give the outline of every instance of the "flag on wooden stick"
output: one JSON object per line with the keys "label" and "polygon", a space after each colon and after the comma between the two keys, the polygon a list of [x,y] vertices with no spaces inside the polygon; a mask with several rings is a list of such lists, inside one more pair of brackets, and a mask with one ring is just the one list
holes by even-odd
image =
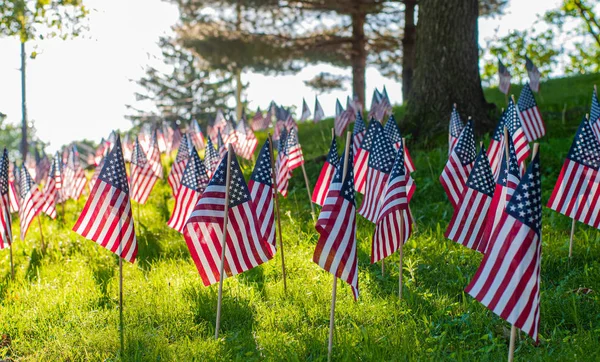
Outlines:
{"label": "flag on wooden stick", "polygon": [[10,212],[10,207],[9,176],[9,163],[8,152],[6,148],[4,148],[3,154],[0,160],[0,250],[11,246],[12,242],[12,220]]}
{"label": "flag on wooden stick", "polygon": [[504,116],[505,112],[503,112],[498,121],[491,138],[490,143],[487,154],[490,162],[491,168],[496,180],[497,180],[498,176],[498,172],[500,167],[500,163],[503,157],[504,143],[504,131],[505,127]]}
{"label": "flag on wooden stick", "polygon": [[542,137],[546,134],[546,128],[532,91],[528,83],[523,86],[523,87],[517,103],[519,110],[523,128],[528,141],[532,142]]}
{"label": "flag on wooden stick", "polygon": [[527,137],[523,129],[519,112],[512,96],[509,101],[509,104],[506,110],[505,125],[508,131],[509,135],[512,139],[519,163],[521,164],[530,156],[530,150]]}
{"label": "flag on wooden stick", "polygon": [[407,147],[404,143],[403,145],[402,135],[393,114],[391,114],[387,122],[384,127],[385,134],[392,143],[396,151],[402,146],[404,153],[404,163],[406,167],[408,172],[411,173],[415,171],[415,167]]}
{"label": "flag on wooden stick", "polygon": [[509,91],[511,83],[511,75],[507,68],[506,67],[499,58],[498,61],[498,66],[499,86],[499,90],[503,93],[507,95]]}
{"label": "flag on wooden stick", "polygon": [[451,155],[453,149],[458,141],[461,133],[464,128],[464,125],[457,110],[456,104],[454,104],[452,110],[449,125],[449,142],[448,155]]}
{"label": "flag on wooden stick", "polygon": [[339,166],[339,159],[335,135],[332,135],[332,139],[328,155],[319,175],[319,176],[312,195],[312,202],[322,206],[324,205],[329,188],[336,171]]}
{"label": "flag on wooden stick", "polygon": [[529,79],[529,83],[532,91],[539,92],[541,75],[539,70],[537,67],[529,57],[525,56],[526,64],[525,64]]}
{"label": "flag on wooden stick", "polygon": [[21,168],[19,184],[20,202],[19,216],[20,224],[20,232],[21,240],[24,240],[29,227],[32,221],[41,211],[44,200],[43,196],[35,184],[26,167],[22,164]]}
{"label": "flag on wooden stick", "polygon": [[133,152],[131,164],[131,178],[130,182],[131,190],[131,199],[136,202],[141,204],[145,204],[151,191],[156,183],[157,177],[153,170],[152,165],[146,156],[137,138],[136,139]]}
{"label": "flag on wooden stick", "polygon": [[219,164],[221,159],[218,152],[215,148],[210,138],[207,138],[207,144],[205,150],[204,162],[210,179]]}
{"label": "flag on wooden stick", "polygon": [[374,140],[375,133],[382,128],[381,123],[372,118],[368,126],[363,139],[358,149],[358,153],[354,156],[354,182],[357,192],[364,194],[365,193],[369,154]]}
{"label": "flag on wooden stick", "polygon": [[252,200],[253,205],[256,211],[257,221],[260,227],[260,234],[266,242],[275,247],[276,243],[275,234],[275,216],[273,204],[274,193],[276,192],[273,187],[273,179],[270,148],[269,139],[267,139],[261,149],[248,184]]}
{"label": "flag on wooden stick", "polygon": [[313,122],[316,123],[320,122],[323,118],[324,120],[325,115],[321,105],[319,102],[317,97],[315,95],[315,102],[314,113]]}
{"label": "flag on wooden stick", "polygon": [[475,144],[473,125],[473,121],[469,120],[467,124],[462,131],[454,148],[440,177],[440,181],[450,201],[456,210],[460,203],[460,199],[465,189],[465,185],[474,163],[477,154]]}
{"label": "flag on wooden stick", "polygon": [[311,116],[311,112],[304,98],[303,97],[302,104],[302,111],[300,119],[301,123],[302,122],[306,121]]}
{"label": "flag on wooden stick", "polygon": [[167,180],[171,188],[173,196],[176,196],[179,189],[179,186],[187,163],[191,155],[192,151],[191,144],[188,140],[188,134],[182,134],[176,158],[173,163]]}
{"label": "flag on wooden stick", "polygon": [[284,127],[281,131],[278,150],[278,153],[276,161],[276,166],[277,190],[283,197],[287,197],[289,180],[290,176],[290,171],[288,166],[287,143],[287,132]]}

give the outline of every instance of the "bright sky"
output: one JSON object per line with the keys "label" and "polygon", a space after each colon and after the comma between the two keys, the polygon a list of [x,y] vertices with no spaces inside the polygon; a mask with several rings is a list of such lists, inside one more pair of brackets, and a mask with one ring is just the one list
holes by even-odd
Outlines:
{"label": "bright sky", "polygon": [[[92,9],[89,19],[89,32],[83,37],[67,41],[55,40],[36,41],[27,44],[29,52],[34,50],[39,53],[35,60],[27,59],[27,100],[29,121],[34,120],[40,138],[51,144],[46,151],[52,152],[70,141],[85,138],[97,141],[114,129],[127,129],[132,125],[124,116],[127,112],[125,104],[135,104],[134,93],[136,86],[130,80],[142,77],[144,66],[150,62],[148,54],[155,55],[161,54],[156,43],[159,36],[169,33],[178,16],[176,7],[158,0],[83,0],[87,7]],[[250,83],[246,94],[252,110],[259,106],[264,109],[272,99],[283,105],[295,105],[300,108],[303,96],[313,108],[315,92],[302,83],[322,71],[350,75],[350,71],[325,65],[307,67],[296,75],[284,76],[265,76],[258,74],[243,74],[243,81]],[[0,42],[0,112],[7,114],[9,122],[19,123],[21,119],[20,46],[18,39],[2,38]],[[479,19],[480,43],[493,36],[496,29],[503,35],[514,29],[525,29],[532,25],[537,15],[557,6],[560,0],[540,0],[520,1],[512,0],[504,16],[496,19]],[[386,86],[392,102],[401,103],[401,83],[383,78],[375,69],[367,69],[367,96],[368,102],[374,88]],[[327,115],[333,115],[336,97],[345,104],[346,95],[352,93],[349,85],[346,91],[320,95],[319,99]]]}

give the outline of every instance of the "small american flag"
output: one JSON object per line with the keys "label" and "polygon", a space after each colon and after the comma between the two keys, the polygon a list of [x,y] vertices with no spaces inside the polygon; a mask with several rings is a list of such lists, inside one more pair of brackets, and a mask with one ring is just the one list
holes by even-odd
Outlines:
{"label": "small american flag", "polygon": [[61,163],[58,152],[53,159],[50,170],[48,174],[46,182],[43,188],[44,203],[41,211],[53,219],[55,219],[57,215],[56,210],[56,204],[61,201],[60,192],[62,186],[61,181],[62,180],[61,173]]}
{"label": "small american flag", "polygon": [[534,157],[518,187],[503,213],[499,226],[494,232],[490,241],[489,251],[484,257],[473,279],[465,290],[497,315],[527,333],[537,342],[540,318],[540,280],[541,258],[541,225],[542,215],[540,169],[539,154]]}
{"label": "small american flag", "polygon": [[151,191],[156,183],[157,179],[151,164],[147,158],[138,140],[136,138],[131,164],[131,178],[130,182],[131,192],[131,199],[136,202],[142,204],[146,202]]}
{"label": "small american flag", "polygon": [[264,130],[269,128],[271,124],[271,120],[266,117],[262,112],[260,108],[258,108],[256,112],[251,121],[251,126],[254,131]]}
{"label": "small american flag", "polygon": [[225,143],[220,131],[221,130],[217,131],[217,148],[219,153],[219,157],[222,158],[227,152],[227,144]]}
{"label": "small american flag", "polygon": [[316,123],[317,123],[324,119],[325,115],[322,107],[316,96],[315,99],[314,113],[313,122]]}
{"label": "small american flag", "polygon": [[18,181],[17,176],[18,178],[19,169],[14,162],[12,163],[9,162],[8,183],[9,191],[10,212],[18,212],[20,207],[20,196],[18,190]]}
{"label": "small american flag", "polygon": [[356,117],[354,124],[353,130],[352,141],[353,153],[356,155],[366,132],[366,128],[365,123],[362,116],[360,112],[357,112]]}
{"label": "small american flag", "polygon": [[448,154],[450,155],[457,142],[459,137],[461,133],[464,128],[464,125],[457,110],[456,104],[454,104],[452,110],[449,125],[449,145]]}
{"label": "small american flag", "polygon": [[440,181],[449,199],[455,210],[459,207],[461,197],[465,189],[465,185],[472,168],[477,155],[474,136],[473,125],[473,121],[469,120],[463,130],[454,148],[440,177]]}
{"label": "small american flag", "polygon": [[209,178],[204,165],[200,159],[195,148],[192,146],[184,171],[179,187],[176,193],[175,204],[172,215],[168,222],[168,226],[182,233],[186,222],[191,214],[194,208],[208,184]]}
{"label": "small american flag", "polygon": [[245,182],[236,157],[233,153],[231,165],[227,166],[227,154],[223,159],[218,167],[184,227],[184,236],[190,252],[205,286],[211,285],[219,281],[220,277],[221,251],[221,240],[223,231],[226,191],[226,173],[231,172],[231,182],[229,186],[229,201],[228,218],[224,272],[230,277],[251,269],[271,259],[273,255],[271,247],[260,234],[260,226],[256,220],[255,210],[251,200],[250,192]]}
{"label": "small american flag", "polygon": [[276,163],[277,190],[283,197],[287,197],[288,191],[288,186],[290,175],[290,171],[288,166],[287,143],[287,133],[285,128],[283,128],[280,134],[280,138]]}
{"label": "small american flag", "polygon": [[19,211],[20,227],[20,231],[21,240],[24,240],[29,227],[34,217],[38,215],[41,211],[44,199],[43,196],[35,184],[26,167],[23,165],[20,172],[20,185],[19,189],[20,195],[20,207]]}
{"label": "small american flag", "polygon": [[70,198],[77,200],[81,197],[87,183],[84,171],[80,164],[79,153],[76,146],[72,146],[68,158],[68,162],[65,168],[64,175],[64,187],[66,195]]}
{"label": "small american flag", "polygon": [[182,139],[179,145],[178,152],[176,158],[173,163],[167,180],[172,190],[172,194],[177,197],[177,192],[188,160],[189,160],[192,151],[192,147],[188,139],[188,135],[183,133]]}
{"label": "small american flag", "polygon": [[511,139],[507,140],[509,147],[509,157],[507,162],[505,150],[503,148],[501,160],[499,167],[499,173],[496,179],[496,185],[488,213],[483,236],[477,248],[477,250],[484,254],[486,253],[490,238],[499,223],[506,205],[510,200],[519,183],[522,176],[525,170],[521,168],[517,160],[515,149]]}
{"label": "small american flag", "polygon": [[260,227],[260,234],[266,242],[273,246],[272,253],[276,244],[275,233],[275,220],[273,203],[274,191],[273,184],[272,161],[269,140],[268,138],[261,149],[248,184],[252,200],[253,206],[256,211],[257,221]]}
{"label": "small american flag", "polygon": [[129,262],[134,262],[137,252],[137,245],[131,208],[127,178],[120,140],[118,135],[115,144],[111,151],[107,156],[102,170],[78,219],[73,229],[77,233],[90,240],[94,241]]}
{"label": "small american flag", "polygon": [[407,171],[406,165],[404,161],[404,154],[402,141],[397,151],[394,164],[384,192],[381,196],[382,200],[381,206],[378,212],[375,231],[372,240],[371,259],[371,263],[375,263],[391,255],[400,248],[400,242],[406,243],[412,232],[412,219],[408,207],[409,201],[407,195],[407,183],[410,176]]}
{"label": "small american flag", "polygon": [[527,137],[523,129],[519,113],[517,107],[511,98],[508,106],[506,110],[505,125],[514,144],[519,163],[523,163],[530,155],[530,150]]}
{"label": "small american flag", "polygon": [[301,123],[302,122],[306,121],[311,116],[311,112],[304,98],[303,97],[302,104],[302,111],[300,119]]}
{"label": "small american flag", "polygon": [[380,103],[382,99],[382,95],[376,87],[373,92],[370,108],[368,115],[369,120],[370,119],[375,118],[379,107],[379,103]]}
{"label": "small american flag", "polygon": [[526,64],[525,64],[528,75],[530,82],[531,90],[536,91],[534,92],[539,92],[541,75],[538,68],[537,67],[529,57],[525,56]]}
{"label": "small american flag", "polygon": [[302,166],[304,164],[304,160],[301,146],[298,140],[297,131],[294,127],[289,132],[286,143],[286,152],[288,159],[288,168],[290,173],[295,169]]}
{"label": "small american flag", "polygon": [[34,181],[39,184],[47,178],[50,169],[51,163],[44,151],[43,150],[41,155],[36,147],[34,155],[36,160],[36,178]]}
{"label": "small american flag", "polygon": [[385,134],[383,128],[379,122],[376,121],[372,144],[369,154],[366,185],[364,197],[361,205],[358,211],[359,214],[375,224],[377,218],[377,213],[380,206],[381,196],[385,190],[390,173],[394,163],[395,151],[390,141]]}
{"label": "small american flag", "polygon": [[459,206],[455,211],[445,233],[445,237],[474,250],[477,250],[484,233],[486,217],[491,203],[495,188],[494,180],[489,161],[484,147],[482,147],[471,171],[466,183],[466,187],[460,199]]}
{"label": "small american flag", "polygon": [[343,132],[349,123],[350,122],[350,118],[348,114],[343,108],[341,104],[337,98],[336,100],[336,110],[334,124],[335,133],[337,136],[341,136]]}
{"label": "small american flag", "polygon": [[503,112],[498,121],[495,129],[491,138],[489,147],[488,152],[488,158],[490,162],[493,174],[494,174],[496,179],[497,179],[498,172],[500,167],[500,163],[503,156],[504,144],[504,133],[505,121],[504,123],[505,112]]}
{"label": "small american flag", "polygon": [[592,129],[597,138],[600,140],[600,103],[598,99],[597,90],[595,86],[592,93],[592,97],[589,121]]}
{"label": "small american flag", "polygon": [[157,132],[154,130],[151,140],[147,153],[147,160],[155,177],[162,179],[163,177],[163,169],[161,161],[160,151],[158,145],[157,136]]}
{"label": "small american flag", "polygon": [[204,163],[208,174],[210,179],[213,174],[221,159],[210,138],[207,138],[207,145],[205,149]]}
{"label": "small american flag", "polygon": [[218,109],[214,119],[209,122],[208,129],[208,136],[214,143],[218,139],[216,139],[218,132],[228,127],[228,123],[221,109]]}
{"label": "small american flag", "polygon": [[598,201],[600,197],[600,189],[598,185],[598,178],[600,174],[600,143],[593,133],[588,121],[584,118],[581,123],[575,137],[547,206],[552,209],[571,218],[600,229],[600,205]]}
{"label": "small american flag", "polygon": [[199,123],[195,119],[191,121],[191,128],[189,131],[189,137],[191,137],[191,141],[197,150],[203,150],[205,147],[204,136],[200,127]]}
{"label": "small american flag", "polygon": [[396,122],[395,118],[392,113],[384,127],[384,131],[389,140],[391,141],[396,151],[402,146],[404,151],[404,162],[409,173],[411,173],[415,171],[414,163],[411,158],[406,145],[403,145],[401,132]]}
{"label": "small american flag", "polygon": [[392,107],[391,102],[387,93],[386,87],[384,85],[381,95],[381,100],[378,105],[376,112],[375,118],[381,122],[383,122],[384,118],[385,118],[386,114],[392,114]]}
{"label": "small american flag", "polygon": [[378,121],[372,118],[368,126],[357,153],[354,157],[354,182],[356,186],[356,191],[362,194],[365,193],[369,154],[372,146],[375,134],[382,126]]}
{"label": "small american flag", "polygon": [[236,137],[237,142],[233,145],[236,152],[239,156],[247,160],[251,160],[258,143],[253,131],[251,129],[246,123],[245,118],[242,118],[238,124],[235,131]]}
{"label": "small american flag", "polygon": [[322,206],[324,205],[326,197],[328,193],[330,185],[336,171],[339,166],[339,159],[335,135],[332,139],[329,152],[326,160],[322,168],[312,194],[312,202]]}
{"label": "small american flag", "polygon": [[0,250],[9,247],[12,242],[12,220],[10,212],[9,174],[9,163],[8,152],[6,148],[4,148],[3,154],[0,160]]}
{"label": "small american flag", "polygon": [[511,82],[511,75],[507,68],[505,66],[499,58],[498,61],[498,65],[499,85],[499,89],[502,93],[507,94],[508,94],[510,88]]}
{"label": "small american flag", "polygon": [[544,136],[546,132],[546,128],[542,119],[541,114],[537,105],[532,91],[529,84],[525,84],[522,89],[520,96],[517,103],[522,121],[522,126],[528,141],[532,142]]}
{"label": "small american flag", "polygon": [[128,162],[132,161],[131,160],[133,149],[133,143],[129,134],[125,134],[122,145],[122,149],[123,153],[124,161]]}
{"label": "small american flag", "polygon": [[[351,287],[355,299],[358,299],[358,272],[356,230],[356,214],[353,167],[352,162],[353,156],[351,148],[347,160],[343,157],[332,182],[324,205],[319,215],[315,228],[320,235],[313,256],[313,261],[325,270],[348,283]],[[344,163],[348,164],[345,177],[343,173]]]}

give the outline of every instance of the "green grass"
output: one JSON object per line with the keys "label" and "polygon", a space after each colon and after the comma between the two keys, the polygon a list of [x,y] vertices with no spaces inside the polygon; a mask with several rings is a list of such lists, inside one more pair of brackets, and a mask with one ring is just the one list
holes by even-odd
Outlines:
{"label": "green grass", "polygon": [[[147,204],[140,207],[141,220],[137,229],[139,252],[137,263],[124,265],[125,360],[144,361],[273,360],[326,361],[332,277],[310,260],[317,240],[302,174],[298,169],[290,182],[290,194],[281,204],[288,284],[287,296],[283,291],[280,254],[258,268],[225,281],[220,340],[214,340],[217,287],[203,287],[182,236],[165,226],[173,201],[166,183],[160,181]],[[463,291],[482,258],[479,254],[445,239],[443,233],[453,211],[437,179],[447,157],[444,144],[435,149],[411,149],[417,168],[417,192],[411,205],[419,227],[405,248],[404,271],[404,300],[398,301],[398,255],[386,260],[386,273],[383,277],[380,265],[370,265],[370,241],[374,226],[359,217],[357,223],[360,299],[355,303],[348,285],[338,282],[334,360],[456,360],[497,361],[506,359],[510,326]],[[9,250],[0,250],[0,333],[10,337],[0,342],[0,359],[47,361],[119,360],[118,261],[111,253],[70,231],[84,201],[67,203],[65,220],[43,219],[44,234],[50,247],[42,254],[37,222],[33,223],[26,241],[16,240],[14,247],[16,281],[10,281]],[[516,359],[524,361],[553,360],[600,360],[600,242],[597,230],[577,224],[573,260],[567,261],[570,219],[545,208],[543,226],[542,292],[540,344],[536,346],[525,335],[517,342]],[[588,103],[594,76],[553,81],[543,86],[544,108],[550,110],[549,137],[541,142],[544,202],[548,199],[574,132]],[[332,121],[299,126],[309,178],[315,182],[322,162],[315,160],[327,152]],[[554,111],[562,109],[565,99],[573,99],[564,125]],[[500,103],[505,101],[488,90],[488,98]],[[247,175],[251,172],[251,163],[241,162]],[[580,288],[591,288],[592,294],[576,292]],[[15,222],[14,233],[18,236],[18,226]]]}

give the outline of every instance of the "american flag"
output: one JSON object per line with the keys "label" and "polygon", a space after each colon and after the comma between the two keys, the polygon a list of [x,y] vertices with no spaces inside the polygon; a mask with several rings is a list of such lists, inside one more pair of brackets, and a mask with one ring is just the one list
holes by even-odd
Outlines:
{"label": "american flag", "polygon": [[384,191],[394,163],[395,151],[390,141],[385,134],[380,123],[376,121],[372,143],[367,164],[367,177],[364,197],[361,205],[358,211],[359,214],[375,224],[377,218],[377,213],[380,206],[381,196]]}
{"label": "american flag", "polygon": [[218,131],[217,134],[217,148],[219,153],[219,157],[222,158],[227,152],[227,145],[224,141],[220,131]]}
{"label": "american flag", "polygon": [[219,163],[221,159],[210,138],[207,138],[207,145],[205,149],[204,163],[208,174],[211,178]]}
{"label": "american flag", "polygon": [[552,209],[571,218],[600,229],[600,206],[598,202],[600,196],[599,180],[600,176],[600,143],[593,133],[588,121],[584,117],[577,132],[547,206]]}
{"label": "american flag", "polygon": [[382,202],[378,213],[375,230],[372,241],[371,259],[371,263],[375,263],[391,255],[400,248],[400,242],[406,243],[412,232],[412,219],[408,207],[409,201],[407,197],[407,182],[410,176],[407,172],[402,141],[397,151],[394,164],[384,192],[381,195]]}
{"label": "american flag", "polygon": [[[313,261],[325,270],[348,283],[351,287],[355,299],[358,299],[358,271],[356,233],[356,212],[353,167],[352,162],[353,156],[351,148],[347,160],[343,157],[330,186],[325,203],[319,215],[315,228],[320,235],[313,257]],[[343,175],[344,163],[346,164],[346,176]]]}
{"label": "american flag", "polygon": [[490,162],[493,174],[494,174],[496,179],[497,179],[500,166],[500,161],[502,160],[504,147],[504,135],[505,121],[504,123],[505,112],[503,112],[498,121],[492,136],[489,147],[488,152],[488,158]]}
{"label": "american flag", "polygon": [[274,192],[273,183],[272,162],[269,139],[267,139],[260,151],[258,158],[248,184],[252,200],[253,206],[256,212],[257,221],[260,227],[260,233],[266,242],[273,246],[273,253],[276,244],[275,235],[275,222],[273,202]]}
{"label": "american flag", "polygon": [[0,161],[0,250],[9,247],[12,242],[12,220],[10,212],[9,174],[9,163],[8,152],[6,148],[4,148],[3,155]]}
{"label": "american flag", "polygon": [[464,125],[457,110],[456,104],[454,104],[452,110],[449,125],[449,145],[448,154],[450,155],[457,142],[459,137],[461,133],[464,128]]}
{"label": "american flag", "polygon": [[528,334],[537,342],[540,318],[540,280],[541,258],[541,223],[542,217],[539,154],[534,157],[525,175],[503,213],[499,226],[493,233],[488,252],[481,263],[473,279],[465,290],[489,309],[499,316]]}
{"label": "american flag", "polygon": [[124,139],[122,145],[123,157],[126,162],[130,162],[131,160],[133,149],[133,143],[129,134],[125,134]]}
{"label": "american flag", "polygon": [[10,212],[18,212],[20,207],[19,203],[20,199],[18,188],[18,183],[19,183],[17,178],[19,170],[15,163],[9,163],[8,182],[9,191]]}
{"label": "american flag", "polygon": [[263,114],[260,108],[258,108],[255,114],[251,120],[251,126],[254,131],[257,131],[267,129],[271,125],[271,121],[266,118]]}
{"label": "american flag", "polygon": [[498,65],[499,85],[499,89],[502,93],[507,94],[508,94],[510,88],[511,82],[511,75],[507,68],[505,66],[499,58],[498,61]]}
{"label": "american flag", "polygon": [[190,252],[205,286],[211,285],[219,281],[220,277],[221,251],[221,241],[223,229],[226,193],[226,181],[227,173],[231,172],[231,182],[229,186],[229,200],[228,219],[224,268],[226,275],[230,277],[251,269],[273,258],[272,248],[260,234],[260,226],[257,221],[255,211],[248,187],[245,182],[236,157],[232,154],[231,165],[227,166],[227,154],[222,160],[215,173],[194,209],[184,228],[184,236]]}
{"label": "american flag", "polygon": [[315,97],[315,101],[314,112],[313,122],[316,123],[320,122],[325,116],[323,109],[317,97]]}
{"label": "american flag", "polygon": [[387,93],[386,87],[384,85],[381,95],[381,100],[378,105],[376,112],[375,118],[381,122],[383,122],[384,119],[386,114],[392,114],[392,105]]}
{"label": "american flag", "polygon": [[290,173],[295,169],[302,166],[304,164],[304,160],[301,146],[298,140],[297,131],[296,129],[292,128],[289,132],[286,143],[286,152],[288,159],[288,168]]}
{"label": "american flag", "polygon": [[149,146],[150,146],[147,152],[147,160],[155,177],[162,179],[163,177],[163,169],[161,161],[160,151],[158,145],[157,136],[157,132],[155,131],[152,136],[151,142]]}
{"label": "american flag", "polygon": [[290,175],[290,171],[288,165],[289,162],[287,152],[287,133],[285,128],[281,131],[276,164],[277,191],[284,197],[287,197],[288,191],[288,186]]}
{"label": "american flag", "polygon": [[477,250],[485,254],[487,250],[489,239],[498,225],[506,205],[511,198],[518,185],[525,170],[520,167],[518,163],[514,146],[510,137],[507,142],[509,146],[509,156],[507,162],[506,153],[503,149],[501,160],[499,167],[499,174],[496,180],[496,184],[488,214],[486,219],[484,233],[478,246]]}
{"label": "american flag", "polygon": [[340,137],[347,126],[350,122],[350,117],[348,113],[343,108],[341,104],[337,98],[336,101],[336,110],[334,124],[335,134]]}
{"label": "american flag", "polygon": [[336,171],[339,166],[339,159],[335,135],[332,139],[329,152],[326,160],[322,168],[312,194],[312,202],[322,206],[324,205],[326,197],[328,193],[330,185]]}
{"label": "american flag", "polygon": [[239,156],[247,160],[251,160],[258,143],[258,141],[250,127],[246,123],[245,118],[242,118],[238,124],[235,133],[237,142],[233,145],[236,152]]}
{"label": "american flag", "polygon": [[460,198],[459,206],[455,211],[445,233],[445,237],[474,250],[477,250],[484,233],[485,223],[495,189],[495,184],[489,161],[484,147],[482,147],[467,180],[465,190]]}
{"label": "american flag", "polygon": [[192,146],[184,171],[182,178],[177,191],[174,209],[171,217],[168,222],[168,226],[182,233],[186,222],[191,214],[194,208],[208,184],[209,178],[204,165],[200,159],[194,147]]}
{"label": "american flag", "polygon": [[415,167],[406,145],[403,145],[402,136],[393,114],[391,114],[387,122],[384,127],[384,131],[389,140],[391,141],[396,151],[402,146],[404,151],[404,159],[403,161],[405,164],[408,172],[411,173],[415,171]]}
{"label": "american flag", "polygon": [[62,163],[57,152],[51,164],[50,172],[48,174],[47,180],[43,188],[44,203],[41,211],[53,219],[57,217],[55,205],[61,201],[60,193],[62,187],[61,164]]}
{"label": "american flag", "polygon": [[218,109],[214,119],[210,122],[209,121],[208,130],[208,138],[209,138],[214,142],[212,143],[216,142],[216,139],[218,132],[228,127],[228,124],[223,113],[221,109]]}
{"label": "american flag", "polygon": [[51,163],[47,156],[45,152],[42,151],[42,155],[40,155],[38,150],[36,147],[34,154],[36,162],[36,177],[34,181],[39,184],[47,178],[50,169]]}
{"label": "american flag", "polygon": [[94,186],[86,203],[73,229],[77,233],[84,237],[97,243],[124,259],[133,263],[137,254],[137,245],[129,195],[129,189],[120,139],[117,135],[115,145],[105,159],[104,165],[97,181]]}
{"label": "american flag", "polygon": [[520,96],[517,103],[522,121],[523,130],[529,142],[532,142],[544,136],[546,132],[546,129],[532,91],[529,84],[525,84],[522,89]]}
{"label": "american flag", "polygon": [[598,99],[597,90],[595,85],[592,93],[592,97],[589,121],[592,129],[597,138],[600,140],[600,103]]}
{"label": "american flag", "polygon": [[508,106],[506,110],[505,125],[514,144],[518,160],[521,165],[530,155],[530,150],[527,137],[523,129],[522,124],[517,107],[511,98]]}
{"label": "american flag", "polygon": [[539,92],[541,75],[538,68],[537,68],[533,62],[529,57],[525,56],[526,64],[526,68],[530,82],[531,90],[536,91],[534,92]]}
{"label": "american flag", "polygon": [[68,158],[68,162],[64,170],[64,191],[68,197],[77,200],[80,198],[86,185],[87,181],[84,171],[80,164],[79,153],[77,150],[76,146],[72,146]]}
{"label": "american flag", "polygon": [[360,112],[357,112],[356,117],[354,124],[353,130],[352,141],[353,153],[356,155],[366,132],[366,128],[365,123],[362,116]]}
{"label": "american flag", "polygon": [[203,150],[205,147],[204,136],[197,120],[193,119],[191,122],[191,129],[189,129],[188,133],[190,138],[192,138],[190,140],[194,146],[197,150]]}
{"label": "american flag", "polygon": [[369,153],[373,143],[375,133],[382,128],[381,123],[372,118],[368,126],[364,137],[361,143],[357,153],[354,157],[354,182],[356,186],[356,191],[360,193],[364,194],[366,186],[366,181],[368,166]]}
{"label": "american flag", "polygon": [[188,135],[183,133],[182,140],[179,145],[178,152],[176,158],[173,163],[167,180],[172,190],[172,194],[177,197],[177,192],[188,160],[189,160],[192,151],[192,147],[188,139]]}
{"label": "american flag", "polygon": [[158,148],[160,153],[165,153],[167,150],[167,143],[166,136],[163,131],[162,127],[158,127],[156,128],[157,142]]}
{"label": "american flag", "polygon": [[465,190],[465,185],[472,168],[477,155],[475,144],[473,125],[473,121],[469,120],[463,130],[448,160],[440,177],[440,181],[449,199],[455,210],[459,207],[461,197]]}
{"label": "american flag", "polygon": [[376,87],[373,92],[373,94],[371,102],[371,107],[368,114],[369,119],[376,118],[377,112],[379,107],[379,103],[380,103],[382,99],[382,95]]}
{"label": "american flag", "polygon": [[21,240],[24,240],[29,227],[34,217],[40,214],[44,199],[43,196],[35,184],[26,167],[22,166],[20,172],[20,185],[19,189],[20,195],[20,207],[19,211],[20,227],[20,232]]}
{"label": "american flag", "polygon": [[151,191],[156,183],[157,179],[158,179],[152,169],[152,165],[147,158],[138,140],[136,139],[133,152],[130,171],[131,175],[130,185],[131,189],[131,199],[136,202],[142,204],[146,202]]}
{"label": "american flag", "polygon": [[304,98],[303,97],[302,106],[302,111],[300,119],[301,123],[302,122],[306,121],[311,116],[311,112]]}

